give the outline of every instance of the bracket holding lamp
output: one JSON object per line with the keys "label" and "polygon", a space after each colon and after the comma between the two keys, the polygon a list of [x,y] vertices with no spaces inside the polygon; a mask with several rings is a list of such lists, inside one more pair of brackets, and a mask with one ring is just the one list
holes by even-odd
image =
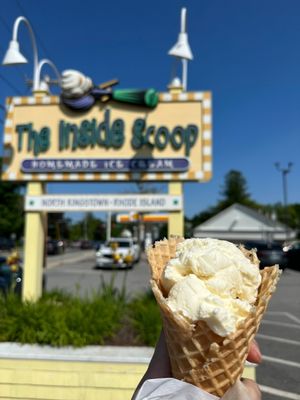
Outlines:
{"label": "bracket holding lamp", "polygon": [[38,60],[38,53],[35,36],[31,25],[27,19],[23,16],[19,16],[14,22],[12,39],[9,44],[8,48],[3,59],[2,64],[6,66],[24,64],[28,63],[28,61],[20,51],[20,46],[17,37],[19,27],[22,21],[28,29],[29,32],[33,50],[33,76],[32,91],[33,93],[37,92],[41,90],[48,90],[48,86],[46,82],[41,81],[41,71],[43,66],[47,64],[51,67],[57,77],[59,85],[61,81],[61,77],[59,72],[53,62],[47,59]]}

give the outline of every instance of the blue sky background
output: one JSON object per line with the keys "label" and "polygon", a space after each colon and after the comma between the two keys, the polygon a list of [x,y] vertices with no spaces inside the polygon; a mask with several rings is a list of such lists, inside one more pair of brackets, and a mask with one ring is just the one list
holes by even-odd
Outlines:
{"label": "blue sky background", "polygon": [[[233,0],[187,1],[167,0],[161,1],[115,0],[107,1],[85,0],[0,0],[0,59],[2,59],[12,34],[13,21],[20,15],[25,15],[30,20],[38,40],[39,58],[50,58],[60,71],[70,68],[80,70],[92,78],[95,83],[100,83],[116,77],[121,81],[119,87],[153,87],[160,91],[165,91],[171,77],[172,59],[166,54],[176,41],[179,30],[181,6],[187,7],[189,42],[195,58],[189,65],[188,89],[192,91],[210,90],[213,94],[213,178],[209,183],[184,183],[185,205],[185,214],[190,217],[212,205],[220,198],[220,189],[226,173],[232,168],[241,171],[247,180],[249,191],[255,201],[263,203],[274,203],[283,200],[281,174],[274,168],[274,162],[279,161],[284,168],[290,160],[294,165],[288,177],[288,201],[294,203],[300,201],[300,0]],[[0,67],[0,104],[4,105],[5,97],[19,94],[28,95],[30,91],[24,83],[24,74],[32,78],[32,51],[27,30],[24,26],[18,33],[21,49],[31,62],[27,65],[18,67]],[[136,184],[48,184],[48,193],[118,193],[136,191]],[[158,184],[159,189],[167,191],[167,184]],[[0,119],[4,120],[4,113],[0,108]],[[1,141],[3,127],[0,123]]]}

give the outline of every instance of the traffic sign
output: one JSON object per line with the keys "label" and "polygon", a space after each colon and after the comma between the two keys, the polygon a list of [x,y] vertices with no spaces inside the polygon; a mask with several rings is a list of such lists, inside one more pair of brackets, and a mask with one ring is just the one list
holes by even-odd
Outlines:
{"label": "traffic sign", "polygon": [[25,196],[25,211],[32,211],[60,212],[73,211],[138,211],[142,212],[147,211],[178,211],[182,210],[183,206],[182,196],[176,195],[166,195],[132,194],[126,194],[118,195],[109,194],[105,195],[52,195],[30,196]]}

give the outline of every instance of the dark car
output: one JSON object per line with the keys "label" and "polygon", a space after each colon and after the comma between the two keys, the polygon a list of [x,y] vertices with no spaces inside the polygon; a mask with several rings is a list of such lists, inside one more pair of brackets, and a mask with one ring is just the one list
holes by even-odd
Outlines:
{"label": "dark car", "polygon": [[287,256],[288,262],[288,267],[294,269],[299,270],[300,272],[300,241],[295,241],[291,243],[285,246],[284,246],[283,250],[284,250]]}
{"label": "dark car", "polygon": [[254,241],[249,241],[244,243],[245,248],[249,250],[255,248],[257,251],[257,256],[260,261],[260,268],[263,268],[267,266],[271,266],[275,264],[279,265],[281,269],[285,269],[288,263],[288,259],[286,253],[284,252],[281,244],[276,242]]}
{"label": "dark car", "polygon": [[47,255],[51,255],[62,254],[64,251],[64,242],[61,240],[48,239],[47,242],[46,247],[47,251]]}
{"label": "dark car", "polygon": [[85,250],[90,249],[94,249],[95,247],[94,242],[90,240],[82,240],[80,244],[80,249]]}
{"label": "dark car", "polygon": [[0,293],[5,294],[3,295],[7,294],[10,290],[19,295],[21,295],[22,285],[23,271],[21,266],[17,266],[19,267],[15,269],[12,269],[10,265],[7,262],[7,258],[5,257],[0,257]]}
{"label": "dark car", "polygon": [[0,250],[12,250],[15,246],[15,244],[13,240],[4,237],[0,237]]}
{"label": "dark car", "polygon": [[[0,256],[0,294],[6,295],[10,292],[13,292],[19,296],[22,294],[23,276],[22,260],[19,260],[18,265],[9,265],[8,261],[9,257]],[[46,288],[46,277],[44,273],[42,276],[42,286],[43,292]]]}

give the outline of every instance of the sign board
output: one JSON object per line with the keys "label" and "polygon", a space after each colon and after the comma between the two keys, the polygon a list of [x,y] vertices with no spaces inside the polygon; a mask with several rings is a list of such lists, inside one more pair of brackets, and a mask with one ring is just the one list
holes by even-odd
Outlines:
{"label": "sign board", "polygon": [[212,175],[211,98],[210,92],[188,92],[186,93],[160,93],[157,108],[151,109],[136,105],[120,104],[113,102],[97,104],[87,111],[78,112],[69,109],[62,104],[59,96],[36,95],[31,97],[15,97],[7,99],[7,111],[4,129],[4,154],[2,179],[14,181],[74,181],[208,181]]}
{"label": "sign board", "polygon": [[182,210],[183,206],[182,196],[168,195],[145,195],[141,194],[133,195],[126,194],[120,195],[106,194],[108,195],[52,195],[30,196],[25,196],[25,211],[32,211],[60,212],[75,211],[114,211],[137,211],[141,212],[146,211],[178,211]]}

